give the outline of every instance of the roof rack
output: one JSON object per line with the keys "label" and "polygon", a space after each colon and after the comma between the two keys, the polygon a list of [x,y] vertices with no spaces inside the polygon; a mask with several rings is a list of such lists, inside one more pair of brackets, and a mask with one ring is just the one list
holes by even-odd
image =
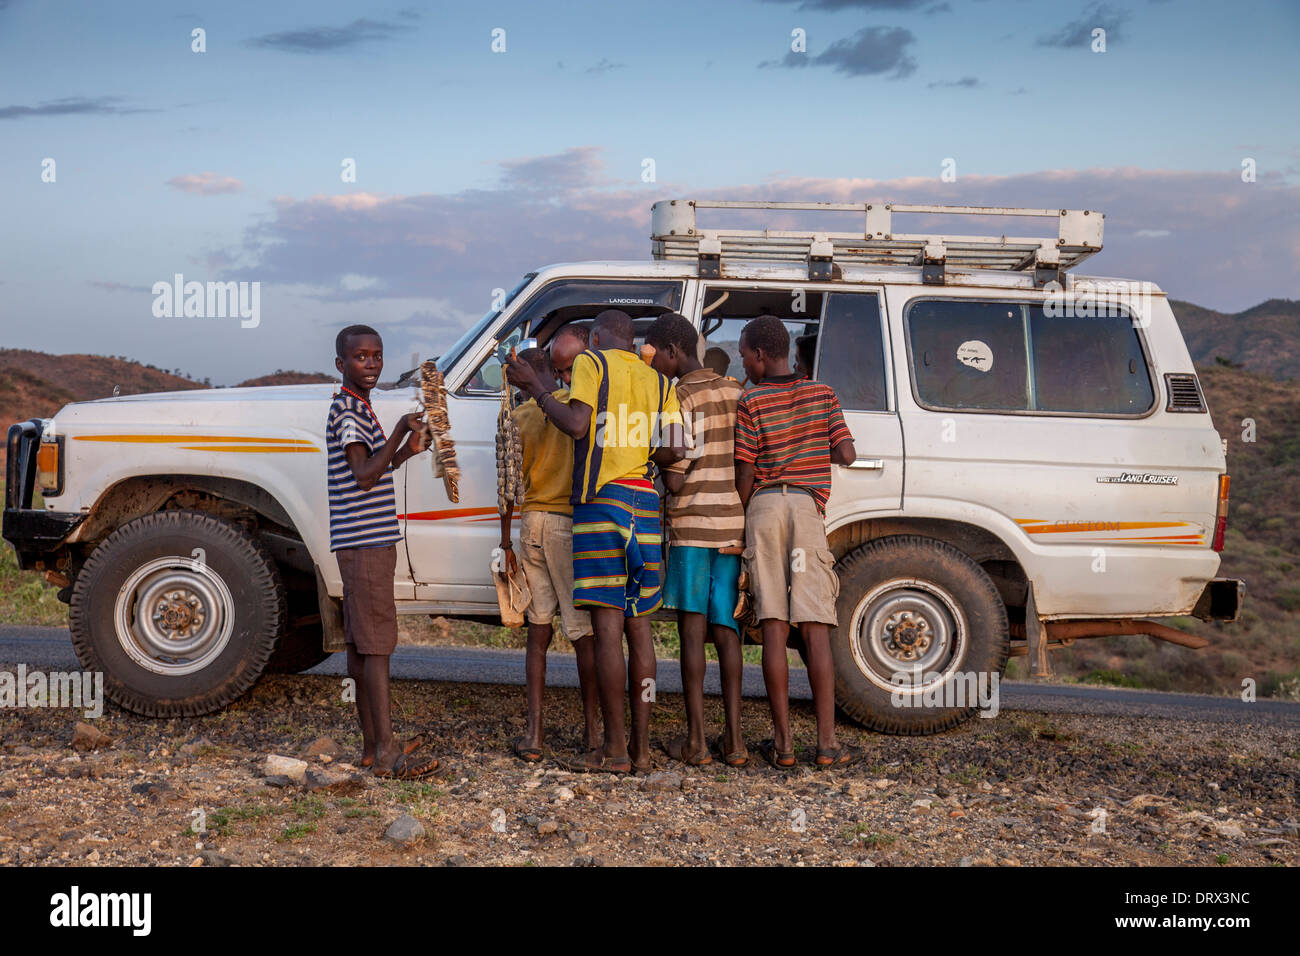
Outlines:
{"label": "roof rack", "polygon": [[[1095,211],[982,206],[931,205],[927,204],[662,200],[652,206],[652,248],[656,260],[697,260],[701,277],[721,276],[721,259],[807,262],[810,279],[822,281],[836,278],[836,264],[921,265],[923,283],[944,284],[946,266],[1033,272],[1036,286],[1063,279],[1064,272],[1102,249],[1104,214]],[[696,213],[698,209],[781,210],[864,213],[866,224],[862,233],[696,228]],[[996,235],[903,234],[893,232],[892,219],[894,213],[1036,217],[1057,219],[1056,236],[1043,238]]]}

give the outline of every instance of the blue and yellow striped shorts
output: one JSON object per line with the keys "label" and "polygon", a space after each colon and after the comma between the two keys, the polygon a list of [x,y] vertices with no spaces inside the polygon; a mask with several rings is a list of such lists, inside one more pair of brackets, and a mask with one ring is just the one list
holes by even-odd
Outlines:
{"label": "blue and yellow striped shorts", "polygon": [[662,544],[659,497],[651,488],[611,482],[601,487],[592,501],[574,505],[572,530],[574,575],[573,603],[577,606],[612,607],[622,609],[626,618],[650,614],[662,605]]}

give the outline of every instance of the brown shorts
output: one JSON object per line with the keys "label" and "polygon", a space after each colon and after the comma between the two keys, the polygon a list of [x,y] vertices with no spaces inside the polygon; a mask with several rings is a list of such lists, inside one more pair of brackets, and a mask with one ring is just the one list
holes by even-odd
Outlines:
{"label": "brown shorts", "polygon": [[396,560],[396,545],[391,544],[383,547],[341,549],[335,552],[343,584],[343,616],[346,642],[354,645],[358,653],[366,655],[392,655],[397,643],[397,620],[394,591]]}
{"label": "brown shorts", "polygon": [[572,519],[569,515],[539,511],[524,511],[521,516],[520,549],[519,557],[531,594],[531,601],[526,616],[530,624],[551,624],[558,611],[564,636],[572,642],[593,634],[590,612],[586,609],[573,606]]}
{"label": "brown shorts", "polygon": [[834,627],[837,623],[836,604],[839,588],[833,553],[828,548],[824,521],[811,495],[783,485],[780,490],[762,491],[751,498],[746,513],[744,562],[748,571],[759,620],[772,619],[794,623],[824,623]]}

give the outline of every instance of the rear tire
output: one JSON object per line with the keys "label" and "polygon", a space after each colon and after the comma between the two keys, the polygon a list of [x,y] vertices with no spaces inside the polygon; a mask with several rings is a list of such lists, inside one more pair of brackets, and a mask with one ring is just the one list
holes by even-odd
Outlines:
{"label": "rear tire", "polygon": [[[991,692],[1004,671],[1010,647],[1006,608],[992,580],[970,557],[944,542],[920,536],[902,535],[873,540],[849,553],[837,563],[841,584],[837,607],[839,626],[832,639],[837,703],[847,715],[872,730],[899,735],[921,735],[942,732],[970,719],[980,706],[980,695]],[[976,674],[976,685],[963,684],[961,675]]]}
{"label": "rear tire", "polygon": [[128,711],[150,717],[200,716],[221,709],[243,695],[263,673],[285,623],[286,601],[279,573],[267,552],[240,527],[200,511],[174,510],[145,515],[117,529],[95,548],[76,578],[68,617],[76,655],[86,670],[103,672],[105,696]]}

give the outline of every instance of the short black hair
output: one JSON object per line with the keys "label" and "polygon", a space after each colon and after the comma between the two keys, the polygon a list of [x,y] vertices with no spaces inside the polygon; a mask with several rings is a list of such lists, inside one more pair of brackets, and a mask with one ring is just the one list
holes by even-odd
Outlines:
{"label": "short black hair", "polygon": [[518,353],[518,358],[528,364],[540,375],[555,377],[549,353],[543,349],[534,347],[526,349]]}
{"label": "short black hair", "polygon": [[814,369],[817,338],[817,334],[807,334],[795,338],[795,346],[797,355],[802,366],[811,377]]}
{"label": "short black hair", "polygon": [[705,352],[703,364],[719,375],[726,375],[731,363],[731,358],[725,349],[716,346],[710,348]]}
{"label": "short black hair", "polygon": [[695,359],[699,342],[699,334],[692,323],[679,313],[669,312],[661,315],[655,320],[646,332],[645,341],[656,349],[660,349],[670,345],[675,346],[680,351]]}
{"label": "short black hair", "polygon": [[586,348],[590,342],[590,328],[582,323],[574,322],[563,326],[556,332],[552,339],[553,342],[562,336],[568,335],[574,337]]}
{"label": "short black hair", "polygon": [[783,322],[775,316],[765,315],[756,318],[747,323],[740,336],[751,350],[760,350],[767,356],[775,358],[788,358],[790,343],[790,335]]}
{"label": "short black hair", "polygon": [[599,330],[605,330],[617,338],[631,343],[635,337],[635,327],[632,319],[626,312],[616,309],[607,309],[598,314],[594,321],[594,329]]}
{"label": "short black hair", "polygon": [[341,359],[346,357],[346,351],[348,347],[348,341],[352,336],[371,335],[380,338],[382,345],[382,338],[376,330],[366,325],[354,324],[341,329],[336,337],[336,356]]}

